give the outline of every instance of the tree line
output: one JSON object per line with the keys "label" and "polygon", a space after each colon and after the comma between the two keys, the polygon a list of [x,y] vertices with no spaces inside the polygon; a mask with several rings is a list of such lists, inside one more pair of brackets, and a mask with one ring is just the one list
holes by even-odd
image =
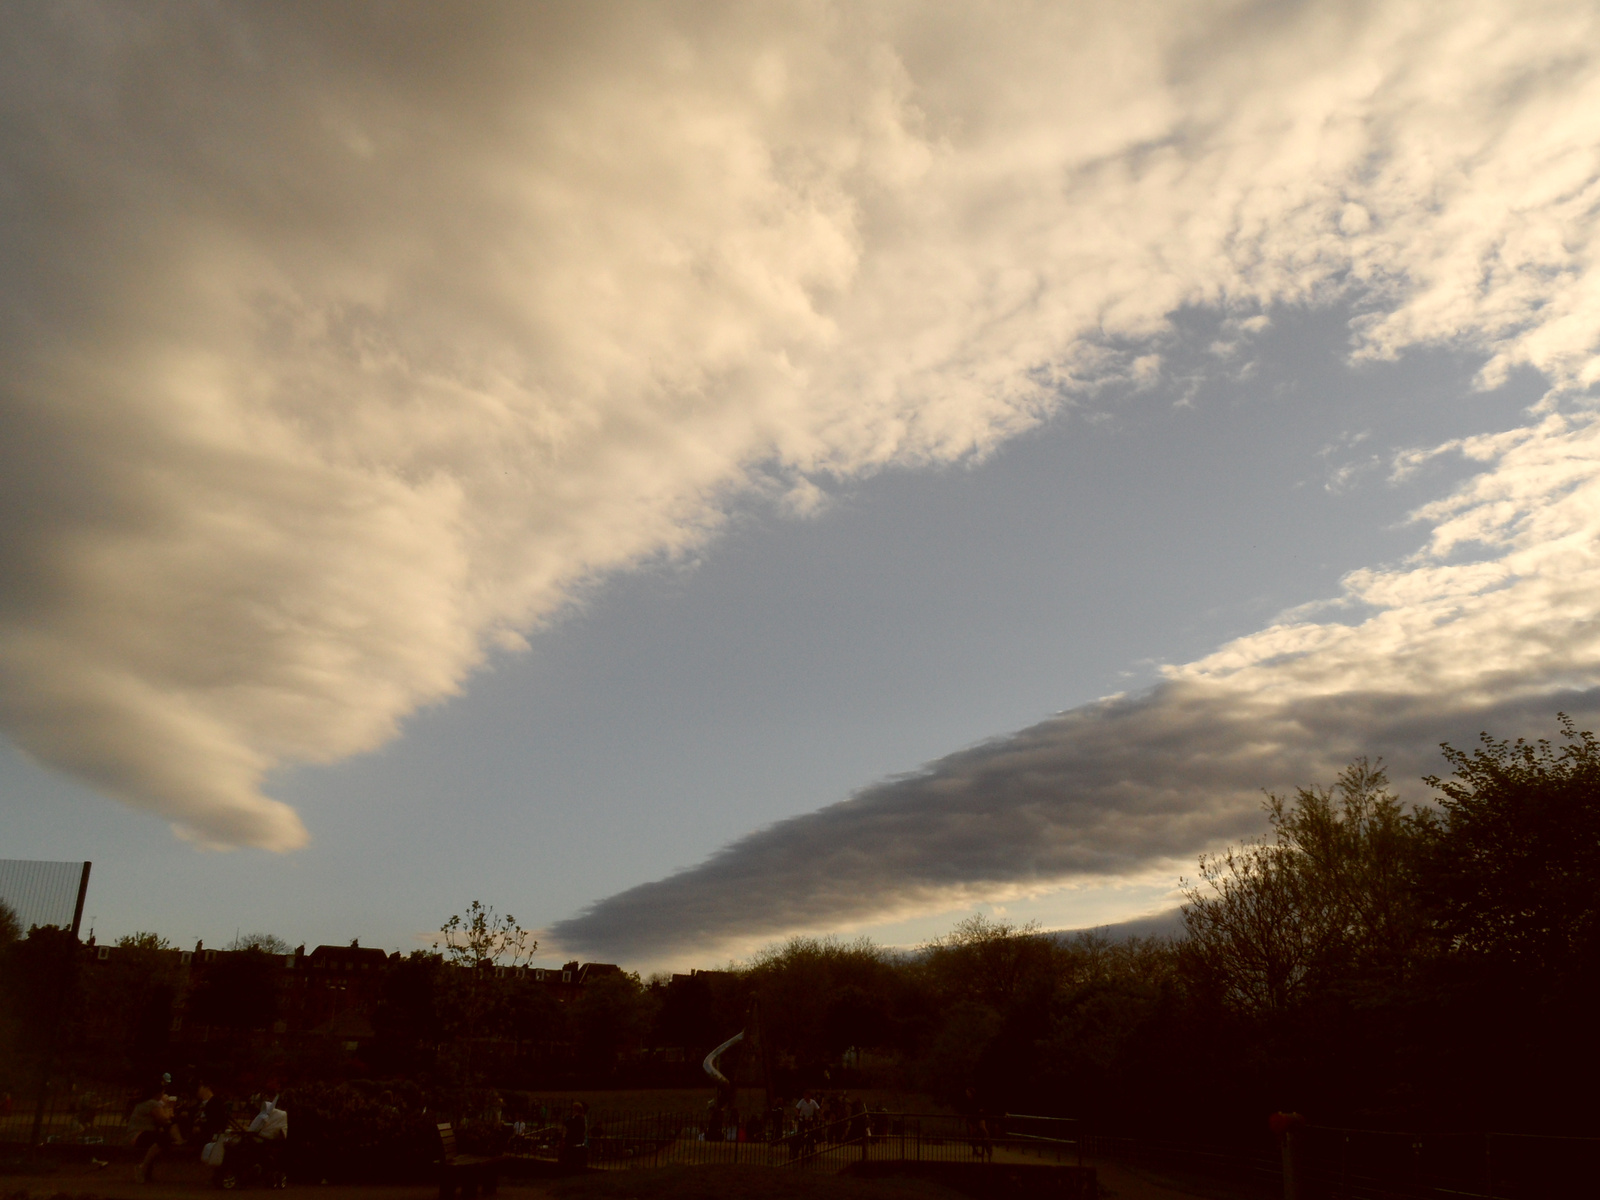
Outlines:
{"label": "tree line", "polygon": [[[1583,1084],[1600,1064],[1600,1040],[1592,1016],[1600,975],[1600,743],[1563,716],[1558,742],[1483,739],[1470,751],[1443,746],[1447,777],[1427,777],[1433,800],[1410,808],[1394,797],[1381,764],[1358,759],[1329,784],[1265,797],[1266,834],[1203,858],[1185,883],[1181,934],[1116,941],[1096,932],[1067,936],[976,915],[912,952],[829,938],[796,938],[721,970],[645,980],[621,971],[598,977],[568,1004],[491,966],[524,962],[533,944],[513,920],[477,906],[446,924],[441,945],[392,965],[372,1014],[377,1036],[357,1064],[332,1058],[270,1064],[270,1069],[305,1078],[345,1075],[501,1086],[594,1086],[698,1081],[698,1056],[757,1017],[760,1033],[728,1067],[792,1096],[804,1087],[889,1086],[994,1109],[1082,1117],[1102,1131],[1216,1140],[1259,1128],[1267,1112],[1295,1109],[1320,1122],[1375,1127],[1592,1133],[1599,1104]],[[30,1022],[43,1020],[23,982],[57,951],[49,930],[23,936],[0,923],[0,1033],[14,1074],[26,1059]],[[128,977],[120,1036],[130,1047],[156,1043],[170,984]],[[229,1017],[231,990],[205,999],[215,1020],[260,1026],[271,1014]],[[213,986],[260,992],[245,978]]]}

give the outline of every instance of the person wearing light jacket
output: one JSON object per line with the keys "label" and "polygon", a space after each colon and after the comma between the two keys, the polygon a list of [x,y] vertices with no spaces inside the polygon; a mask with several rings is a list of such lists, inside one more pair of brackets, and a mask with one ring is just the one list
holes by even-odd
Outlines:
{"label": "person wearing light jacket", "polygon": [[265,1141],[287,1140],[288,1131],[288,1117],[286,1111],[277,1105],[277,1097],[264,1100],[261,1110],[253,1120],[247,1132],[258,1136]]}
{"label": "person wearing light jacket", "polygon": [[288,1114],[277,1102],[277,1097],[264,1099],[261,1109],[248,1128],[247,1135],[259,1147],[264,1175],[272,1186],[283,1187],[286,1181],[284,1172],[283,1151],[288,1135]]}

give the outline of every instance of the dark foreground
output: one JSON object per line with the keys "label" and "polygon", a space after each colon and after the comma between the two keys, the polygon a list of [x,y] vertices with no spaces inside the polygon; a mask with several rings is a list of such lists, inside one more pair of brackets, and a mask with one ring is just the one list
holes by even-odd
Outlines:
{"label": "dark foreground", "polygon": [[[861,1178],[848,1173],[805,1172],[750,1166],[716,1165],[695,1167],[677,1166],[621,1172],[593,1172],[579,1176],[536,1182],[502,1182],[499,1193],[503,1200],[972,1200],[974,1190],[930,1178],[896,1177]],[[208,1171],[191,1163],[167,1165],[155,1183],[134,1185],[128,1164],[114,1163],[102,1169],[73,1163],[48,1173],[0,1175],[0,1200],[215,1200],[220,1194],[210,1186]],[[1107,1162],[1097,1165],[1101,1196],[1113,1200],[1215,1200],[1221,1193],[1182,1191]],[[437,1200],[436,1186],[420,1185],[311,1185],[290,1187],[286,1200],[298,1193],[306,1200]],[[255,1189],[266,1200],[279,1193]]]}

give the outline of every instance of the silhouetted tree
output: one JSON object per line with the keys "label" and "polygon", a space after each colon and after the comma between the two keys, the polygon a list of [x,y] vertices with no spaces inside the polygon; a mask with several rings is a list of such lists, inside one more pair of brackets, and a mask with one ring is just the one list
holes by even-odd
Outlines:
{"label": "silhouetted tree", "polygon": [[1301,788],[1291,797],[1269,795],[1264,805],[1272,833],[1199,860],[1199,881],[1184,884],[1184,920],[1192,965],[1232,1004],[1249,1013],[1283,1013],[1306,1001],[1313,993],[1360,978],[1396,986],[1403,980],[1428,929],[1416,902],[1416,878],[1424,846],[1431,842],[1435,825],[1430,813],[1408,814],[1390,792],[1381,766],[1359,759],[1339,775],[1332,788]]}
{"label": "silhouetted tree", "polygon": [[0,948],[0,1033],[6,1034],[6,1044],[0,1047],[0,1073],[13,1076],[13,1085],[29,1087],[52,1069],[58,1054],[77,1042],[82,1015],[82,957],[79,944],[69,931],[50,926],[34,926],[25,937]]}
{"label": "silhouetted tree", "polygon": [[1493,1122],[1503,1127],[1530,1122],[1529,1097],[1563,1097],[1559,1105],[1537,1105],[1539,1127],[1551,1132],[1588,1133],[1600,1113],[1590,1082],[1600,1068],[1600,1037],[1592,1016],[1600,973],[1600,743],[1561,714],[1562,747],[1544,740],[1507,742],[1485,735],[1472,753],[1443,746],[1453,778],[1427,780],[1440,791],[1440,824],[1431,845],[1420,891],[1444,946],[1428,981],[1429,1020],[1412,1039],[1425,1047],[1427,1076],[1436,1083],[1435,1105],[1458,1123]]}
{"label": "silhouetted tree", "polygon": [[230,951],[257,950],[267,954],[285,956],[292,953],[292,948],[286,940],[274,934],[266,932],[252,932],[238,935],[224,948]]}
{"label": "silhouetted tree", "polygon": [[635,973],[612,972],[589,978],[573,1003],[570,1021],[577,1040],[580,1064],[591,1074],[610,1075],[622,1058],[641,1047],[650,1030],[654,1015],[652,1001]]}
{"label": "silhouetted tree", "polygon": [[116,1073],[131,1083],[147,1083],[168,1066],[168,1046],[180,985],[178,955],[170,953],[170,941],[153,932],[141,931],[117,938],[118,952],[86,973],[85,984],[87,1004],[98,1032],[97,1072],[103,1078]]}
{"label": "silhouetted tree", "polygon": [[[905,972],[893,958],[864,938],[848,942],[836,939],[797,937],[757,954],[742,972],[750,990],[759,999],[763,1034],[780,1069],[779,1088],[817,1084],[848,1047],[876,1048],[902,1042],[908,1018]],[[741,1010],[724,1013],[720,1040],[743,1026],[744,992],[739,992]]]}
{"label": "silhouetted tree", "polygon": [[442,974],[441,1010],[455,1027],[465,1049],[463,1067],[467,1083],[475,1083],[480,1069],[473,1046],[478,1037],[494,1033],[498,1018],[503,1016],[507,988],[495,972],[496,967],[514,968],[523,964],[537,949],[538,943],[529,932],[524,930],[510,913],[502,914],[474,899],[465,914],[453,914],[440,929],[441,937],[433,946],[450,969]]}
{"label": "silhouetted tree", "polygon": [[413,952],[391,969],[373,1019],[378,1041],[373,1053],[374,1065],[380,1072],[412,1077],[433,1070],[436,1046],[445,1036],[444,1022],[440,1010],[440,978],[445,966],[439,955],[420,950]]}
{"label": "silhouetted tree", "polygon": [[1469,754],[1445,744],[1442,751],[1454,770],[1452,779],[1427,778],[1441,793],[1442,824],[1429,863],[1427,898],[1453,954],[1480,958],[1520,977],[1531,989],[1570,992],[1593,989],[1600,960],[1600,745],[1592,732],[1577,732],[1570,717],[1558,716],[1566,745],[1557,748],[1547,741],[1507,743],[1482,734],[1481,745]]}
{"label": "silhouetted tree", "polygon": [[513,1040],[519,1056],[524,1045],[533,1045],[542,1056],[569,1041],[567,1013],[563,1005],[554,998],[549,987],[530,982],[514,990],[507,1008],[507,1033]]}
{"label": "silhouetted tree", "polygon": [[230,954],[204,966],[190,998],[189,1009],[191,1018],[200,1024],[240,1031],[268,1028],[277,1017],[276,975],[280,964],[271,956],[258,950],[247,950]]}
{"label": "silhouetted tree", "polygon": [[954,926],[950,933],[923,946],[924,969],[934,991],[948,1002],[964,1000],[985,1005],[996,1011],[1003,1011],[1027,994],[1050,990],[1054,982],[1056,943],[1031,922],[1022,926],[976,914]]}
{"label": "silhouetted tree", "polygon": [[657,1045],[686,1048],[691,1059],[697,1052],[702,1053],[720,1041],[714,1010],[714,999],[709,979],[703,973],[674,979],[663,989],[653,1039]]}
{"label": "silhouetted tree", "polygon": [[117,938],[115,944],[120,949],[139,951],[161,951],[171,949],[172,945],[169,939],[157,933],[149,931],[137,931],[131,934],[122,935]]}

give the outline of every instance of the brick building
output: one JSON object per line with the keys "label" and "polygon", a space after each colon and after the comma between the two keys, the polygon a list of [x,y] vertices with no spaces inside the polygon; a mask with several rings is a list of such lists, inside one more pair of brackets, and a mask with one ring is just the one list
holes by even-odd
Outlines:
{"label": "brick building", "polygon": [[[193,951],[97,946],[91,941],[86,947],[85,1049],[98,1048],[103,1056],[113,1047],[128,1047],[126,1071],[146,1073],[160,1057],[204,1058],[203,1049],[211,1043],[244,1041],[280,1056],[310,1053],[360,1055],[379,1037],[379,1008],[391,997],[390,983],[405,960],[401,954],[358,945],[302,947],[287,955],[207,949],[198,942]],[[516,994],[536,989],[563,1006],[573,1002],[591,980],[622,971],[616,964],[569,962],[559,966],[500,968],[482,965]],[[432,968],[440,973],[466,970],[440,963]]]}

